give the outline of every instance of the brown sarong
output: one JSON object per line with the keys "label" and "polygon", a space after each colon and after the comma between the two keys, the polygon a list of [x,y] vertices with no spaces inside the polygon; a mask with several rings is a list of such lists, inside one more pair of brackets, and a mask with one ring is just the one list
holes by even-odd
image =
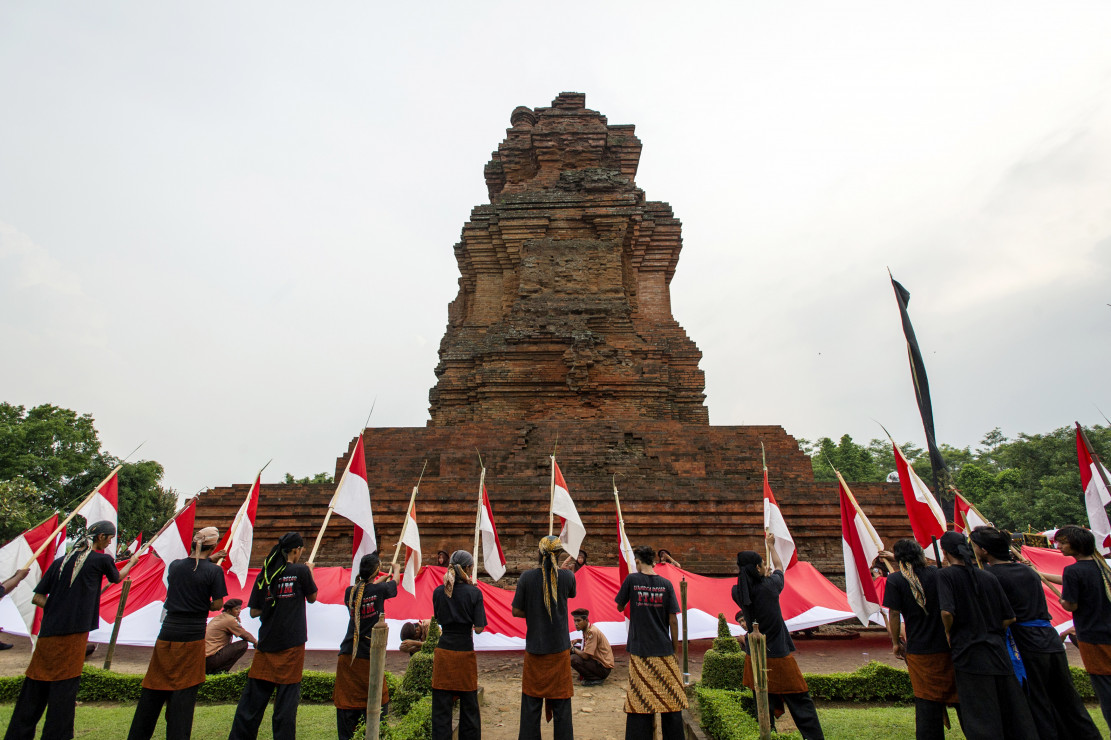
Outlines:
{"label": "brown sarong", "polygon": [[459,651],[436,648],[434,654],[432,681],[432,689],[453,692],[467,692],[478,691],[476,653],[472,651]]}
{"label": "brown sarong", "polygon": [[681,711],[689,707],[679,667],[673,655],[653,657],[645,657],[629,655],[629,685],[623,710],[630,714],[643,714],[666,713]]}
{"label": "brown sarong", "polygon": [[1077,643],[1086,672],[1092,675],[1111,675],[1111,645],[1082,642]]}
{"label": "brown sarong", "polygon": [[958,704],[958,699],[956,689],[954,669],[950,652],[929,654],[906,654],[906,662],[914,696],[920,699],[948,704]]}
{"label": "brown sarong", "polygon": [[[767,658],[768,674],[767,689],[769,694],[787,694],[804,693],[808,691],[808,687],[799,668],[793,656],[789,655],[781,658]],[[742,681],[744,686],[754,690],[751,656],[746,656]]]}
{"label": "brown sarong", "polygon": [[574,696],[574,691],[570,658],[570,650],[563,652],[545,655],[536,655],[526,652],[524,658],[522,677],[522,693],[532,697],[545,699],[545,717],[548,722],[552,721],[554,714],[548,700],[570,699]]}
{"label": "brown sarong", "polygon": [[147,670],[141,687],[153,690],[174,691],[198,685],[205,681],[205,639],[185,642],[175,642],[157,639]]}
{"label": "brown sarong", "polygon": [[[334,705],[337,709],[356,710],[366,710],[369,691],[369,676],[370,664],[368,658],[357,658],[352,662],[350,654],[338,656],[333,698]],[[389,701],[388,687],[383,677],[381,696],[381,702],[384,707]]]}
{"label": "brown sarong", "polygon": [[301,683],[305,649],[304,644],[276,652],[263,652],[256,650],[252,664],[248,674],[249,678],[266,681],[277,684],[290,684]]}
{"label": "brown sarong", "polygon": [[60,681],[79,677],[83,669],[88,632],[65,635],[42,637],[38,637],[31,660],[25,672],[26,677],[40,681]]}

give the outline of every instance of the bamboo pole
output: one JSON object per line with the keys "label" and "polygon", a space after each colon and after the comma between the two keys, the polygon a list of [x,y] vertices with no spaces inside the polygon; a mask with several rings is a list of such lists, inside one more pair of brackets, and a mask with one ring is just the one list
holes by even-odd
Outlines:
{"label": "bamboo pole", "polygon": [[[342,488],[349,472],[354,459],[355,450],[353,449],[331,500],[307,562],[314,563],[324,534],[334,510],[336,496]],[[355,445],[357,450],[358,444]]]}
{"label": "bamboo pole", "polygon": [[371,631],[369,658],[369,673],[367,703],[367,711],[365,724],[366,730],[365,736],[367,740],[379,740],[380,734],[381,710],[381,698],[384,675],[388,627],[385,619],[379,619]]}
{"label": "bamboo pole", "polygon": [[[771,548],[767,541],[768,530],[767,525],[767,500],[762,495],[763,501],[763,518],[764,525],[763,529],[765,544],[765,564],[773,567],[771,556]],[[763,442],[761,440],[762,467],[765,484],[767,480],[767,475],[766,454]]]}
{"label": "bamboo pole", "polygon": [[684,685],[690,685],[689,658],[688,624],[687,620],[688,612],[688,584],[684,576],[680,583],[681,603],[682,617],[683,621],[682,628],[682,672]]}
{"label": "bamboo pole", "polygon": [[750,658],[753,664],[752,668],[759,727],[760,740],[771,740],[771,726],[770,709],[768,696],[767,675],[766,636],[761,633],[757,622],[747,637]]}
{"label": "bamboo pole", "polygon": [[412,491],[411,498],[407,509],[400,536],[395,549],[395,553],[391,564],[391,568],[396,565],[407,528],[407,524],[414,506],[417,493],[425,470],[428,465],[426,460],[417,484]]}
{"label": "bamboo pole", "polygon": [[484,504],[484,479],[486,470],[483,465],[480,474],[480,482],[478,490],[478,507],[476,511],[476,516],[473,553],[472,582],[477,582],[480,536],[481,514]]}
{"label": "bamboo pole", "polygon": [[549,513],[549,536],[552,536],[554,532],[554,499],[555,477],[555,458],[554,453],[550,456],[551,464],[550,500]]}
{"label": "bamboo pole", "polygon": [[[234,519],[227,538],[225,542],[229,549],[232,545],[235,534],[244,518],[248,516],[247,511],[251,494],[257,489],[261,496],[261,474],[272,461],[272,459],[261,468],[256,476],[256,480],[249,491],[247,500],[240,510],[243,514],[243,517],[239,517],[239,511]],[[226,554],[213,561],[218,565],[225,559]]]}
{"label": "bamboo pole", "polygon": [[131,584],[131,579],[129,575],[124,581],[121,588],[119,603],[116,616],[113,627],[107,652],[103,666],[104,670],[109,670],[112,662],[127,598]]}
{"label": "bamboo pole", "polygon": [[122,467],[120,463],[110,472],[108,476],[97,485],[81,502],[43,542],[36,550],[23,568],[28,569],[34,564],[37,559],[55,539],[59,532],[63,532],[70,522],[80,511],[84,506],[88,504],[95,495]]}

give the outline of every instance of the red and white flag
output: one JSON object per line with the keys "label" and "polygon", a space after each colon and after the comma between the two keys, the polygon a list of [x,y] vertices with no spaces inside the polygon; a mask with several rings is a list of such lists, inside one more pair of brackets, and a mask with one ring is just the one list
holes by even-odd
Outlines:
{"label": "red and white flag", "polygon": [[892,440],[900,486],[915,539],[932,560],[932,537],[940,538],[946,532],[945,517],[936,500],[925,484],[910,465],[904,454]]}
{"label": "red and white flag", "polygon": [[871,565],[882,548],[882,543],[869,521],[857,505],[855,499],[842,477],[837,473],[840,484],[840,507],[842,526],[842,542],[845,572],[846,594],[850,608],[863,625],[867,625],[871,616],[881,610],[881,602],[871,576]]}
{"label": "red and white flag", "polygon": [[119,553],[118,557],[128,553],[133,554],[137,553],[142,546],[143,538],[143,534],[141,531],[137,538],[130,543],[124,550]]}
{"label": "red and white flag", "polygon": [[[1111,502],[1111,496],[1097,466],[1102,468],[1102,464],[1093,459],[1086,444],[1081,427],[1077,421],[1076,441],[1081,480],[1084,491],[1085,504],[1089,520],[1089,526],[1101,555],[1107,555],[1111,550],[1111,527],[1105,507]],[[1109,475],[1107,469],[1103,468],[1104,475]]]}
{"label": "red and white flag", "polygon": [[487,490],[483,482],[482,489],[482,504],[479,514],[479,529],[481,538],[482,556],[483,564],[486,571],[496,583],[503,576],[506,570],[506,559],[500,543]]}
{"label": "red and white flag", "polygon": [[29,575],[6,596],[12,600],[32,637],[38,634],[43,610],[32,605],[33,590],[55,558],[58,545],[64,540],[64,531],[52,536],[59,523],[58,515],[54,515],[42,523],[16,537],[0,550],[0,574],[8,575],[25,566],[35,552],[49,538],[53,539],[29,567]]}
{"label": "red and white flag", "polygon": [[419,530],[415,516],[415,504],[411,509],[403,531],[401,541],[406,548],[405,565],[401,584],[403,589],[416,596],[416,578],[421,568],[422,558]]}
{"label": "red and white flag", "polygon": [[[217,551],[226,549],[227,555],[221,563],[225,571],[234,574],[240,583],[241,588],[245,588],[247,575],[253,546],[253,535],[261,484],[260,473],[248,493],[247,497],[238,511],[228,531],[216,547]],[[192,541],[192,532],[190,532],[186,541],[190,546]],[[187,545],[186,554],[190,550]]]}
{"label": "red and white flag", "polygon": [[553,486],[551,510],[561,521],[561,530],[559,536],[565,550],[573,557],[577,558],[586,533],[565,481],[553,455],[551,461],[553,472]]}
{"label": "red and white flag", "polygon": [[[631,544],[624,529],[622,518],[618,507],[616,518],[619,550],[618,555],[618,586],[622,585],[630,573],[637,572],[634,555]],[[630,606],[626,605],[624,615],[627,621],[630,616]],[[617,492],[615,487],[615,501]]]}
{"label": "red and white flag", "polygon": [[977,509],[973,506],[958,492],[955,495],[954,506],[954,531],[961,533],[967,534],[977,527],[982,526],[991,526],[989,522],[981,516]]}
{"label": "red and white flag", "polygon": [[[194,533],[194,527],[196,504],[195,496],[171,521],[148,545],[148,549],[153,549],[157,555],[165,564],[162,581],[168,586],[168,567],[173,561],[187,557],[191,550]],[[217,550],[222,549],[222,545],[218,545]]]}
{"label": "red and white flag", "polygon": [[359,570],[359,563],[363,556],[377,550],[362,434],[360,434],[347,466],[334,495],[331,504],[334,513],[347,518],[354,526],[351,583],[354,584],[354,580]]}
{"label": "red and white flag", "polygon": [[[111,474],[95,491],[91,499],[79,509],[79,515],[85,518],[87,527],[98,521],[110,521],[118,531],[118,471]],[[118,536],[113,536],[106,549],[108,553],[115,555],[118,542]]]}
{"label": "red and white flag", "polygon": [[775,536],[775,549],[785,568],[789,568],[798,562],[796,546],[783,518],[781,510],[773,494],[769,484],[767,468],[765,467],[763,472],[764,494],[764,529]]}

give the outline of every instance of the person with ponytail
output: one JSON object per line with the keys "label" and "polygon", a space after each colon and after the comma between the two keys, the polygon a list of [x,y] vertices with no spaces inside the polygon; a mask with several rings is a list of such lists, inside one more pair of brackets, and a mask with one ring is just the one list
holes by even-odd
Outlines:
{"label": "person with ponytail", "polygon": [[1101,736],[1073,685],[1064,646],[1051,622],[1042,582],[1035,570],[1025,563],[1017,562],[1012,551],[1010,533],[990,526],[974,528],[970,536],[975,554],[999,582],[1016,616],[1016,622],[1009,628],[1010,648],[1017,653],[1025,678],[1026,696],[1040,740],[1057,740],[1060,736],[1080,740],[1099,740]]}
{"label": "person with ponytail", "polygon": [[256,651],[235,714],[229,740],[255,740],[269,699],[276,693],[272,721],[274,740],[291,740],[296,737],[296,716],[301,693],[301,682],[307,637],[306,604],[316,602],[317,590],[310,565],[298,563],[305,547],[300,533],[291,532],[283,535],[266,557],[252,587],[248,603],[250,615],[261,620]]}
{"label": "person with ponytail", "polygon": [[1037,734],[1026,699],[1015,675],[1007,647],[1006,630],[1015,620],[1015,615],[998,580],[988,572],[977,567],[973,551],[964,535],[950,530],[938,540],[947,564],[938,575],[938,601],[942,621],[952,654],[962,729],[968,740],[993,740],[999,737],[1017,740],[1037,740]]}
{"label": "person with ponytail", "polygon": [[[761,633],[766,636],[767,686],[769,703],[773,716],[771,725],[774,731],[774,718],[783,715],[785,705],[804,740],[824,740],[824,734],[807,684],[793,655],[795,647],[782,615],[780,597],[785,585],[784,568],[774,544],[776,536],[769,532],[765,538],[765,552],[770,554],[772,562],[769,569],[760,553],[752,551],[739,552],[737,556],[738,576],[737,584],[731,590],[732,599],[740,607],[746,633],[758,625]],[[742,681],[743,685],[755,691],[751,660],[746,660]],[[746,640],[743,645],[746,654],[749,648]]]}
{"label": "person with ponytail", "polygon": [[560,568],[556,558],[563,548],[560,538],[549,535],[539,541],[539,567],[524,571],[519,578],[512,603],[512,616],[526,619],[526,640],[522,682],[519,740],[540,740],[540,716],[543,709],[548,722],[554,719],[553,740],[573,740],[573,726],[571,700],[574,692],[570,659],[570,639],[567,601],[576,595],[576,581],[573,571]]}
{"label": "person with ponytail", "polygon": [[435,589],[432,597],[434,616],[443,631],[434,654],[432,682],[431,740],[452,740],[452,709],[455,698],[459,700],[459,740],[481,740],[480,712],[477,695],[477,663],[472,635],[483,632],[487,624],[482,593],[470,580],[470,573],[474,565],[472,554],[463,550],[456,550],[450,557],[443,584]]}
{"label": "person with ponytail", "polygon": [[[371,630],[383,615],[385,601],[397,596],[397,565],[386,575],[380,574],[380,556],[375,552],[362,556],[354,584],[346,589],[344,599],[349,615],[347,631],[340,645],[333,696],[333,702],[336,708],[338,739],[345,740],[352,738],[360,721],[365,721],[369,686],[369,661]],[[387,710],[389,699],[388,688],[383,680],[381,701],[383,713]]]}
{"label": "person with ponytail", "polygon": [[[898,658],[906,661],[915,703],[916,740],[943,740],[949,722],[946,707],[958,704],[956,681],[950,648],[941,619],[938,603],[938,567],[927,565],[923,549],[914,538],[899,540],[894,546],[892,553],[880,553],[898,566],[887,578],[882,605],[888,609],[888,629],[892,642],[892,652]],[[902,622],[906,624],[906,639],[902,637]]]}
{"label": "person with ponytail", "polygon": [[221,610],[227,591],[223,570],[210,559],[220,535],[216,527],[206,527],[195,533],[189,556],[169,563],[168,569],[164,619],[145,675],[127,740],[150,740],[164,704],[166,708],[166,740],[188,740],[191,734],[197,693],[205,678],[205,630],[209,612]]}

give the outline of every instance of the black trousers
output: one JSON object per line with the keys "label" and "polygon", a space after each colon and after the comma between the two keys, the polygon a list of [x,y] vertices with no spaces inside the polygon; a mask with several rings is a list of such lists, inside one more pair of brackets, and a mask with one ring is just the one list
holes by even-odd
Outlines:
{"label": "black trousers", "polygon": [[175,691],[143,688],[140,695],[129,731],[128,740],[151,740],[164,704],[166,708],[166,740],[188,740],[191,736],[196,698],[200,684],[195,686]]}
{"label": "black trousers", "polygon": [[248,678],[236,709],[229,740],[255,740],[270,698],[276,692],[272,722],[273,736],[274,740],[293,740],[296,736],[296,715],[301,693],[301,684],[278,684],[258,679]]}
{"label": "black trousers", "polygon": [[582,656],[572,653],[570,660],[572,669],[577,672],[582,680],[603,680],[607,678],[611,672],[611,669],[604,666],[601,663],[590,656]]}
{"label": "black trousers", "polygon": [[[625,740],[646,740],[654,737],[654,721],[657,714],[644,714],[626,713],[626,722]],[[681,712],[660,713],[662,736],[663,740],[684,740],[684,731]]]}
{"label": "black trousers", "polygon": [[[343,709],[337,708],[337,731],[339,740],[349,740],[353,737],[359,722],[365,719],[366,715],[365,709]],[[384,721],[388,711],[389,704],[387,703],[381,707],[381,720]]]}
{"label": "black trousers", "polygon": [[210,656],[205,657],[205,671],[208,675],[230,671],[233,666],[245,653],[248,647],[247,640],[239,640],[229,644]]}
{"label": "black trousers", "polygon": [[1073,684],[1065,650],[1050,653],[1023,653],[1021,657],[1027,673],[1027,698],[1038,736],[1042,740],[1101,740],[1101,736]]}
{"label": "black trousers", "polygon": [[458,697],[460,708],[460,723],[458,740],[481,740],[481,721],[477,695],[477,691],[456,693],[432,688],[431,740],[452,740],[452,715],[454,700]]}
{"label": "black trousers", "polygon": [[[945,740],[945,720],[947,707],[947,703],[928,700],[915,697],[915,712],[916,740]],[[960,721],[960,704],[954,706],[958,721]]]}
{"label": "black trousers", "polygon": [[[798,731],[805,740],[824,740],[824,734],[819,721],[815,706],[809,692],[804,693],[782,694],[769,694],[769,703],[772,709],[781,708],[785,705],[789,711]],[[770,724],[775,730],[774,713]]]}
{"label": "black trousers", "polygon": [[956,686],[961,706],[961,725],[967,740],[997,740],[1002,737],[1011,740],[1039,740],[1024,693],[1014,675],[984,675],[955,670]]}
{"label": "black trousers", "polygon": [[[540,726],[545,700],[529,696],[522,693],[519,734],[519,740],[540,740]],[[571,699],[561,699],[557,700],[547,700],[553,711],[553,740],[573,740],[573,727]]]}
{"label": "black trousers", "polygon": [[1099,701],[1102,713],[1106,722],[1111,726],[1111,675],[1097,675],[1089,674],[1092,685]]}
{"label": "black trousers", "polygon": [[5,740],[31,740],[35,737],[36,727],[45,709],[46,713],[42,737],[52,740],[69,740],[74,737],[74,721],[76,701],[80,680],[80,676],[62,681],[39,681],[25,677],[5,735]]}

